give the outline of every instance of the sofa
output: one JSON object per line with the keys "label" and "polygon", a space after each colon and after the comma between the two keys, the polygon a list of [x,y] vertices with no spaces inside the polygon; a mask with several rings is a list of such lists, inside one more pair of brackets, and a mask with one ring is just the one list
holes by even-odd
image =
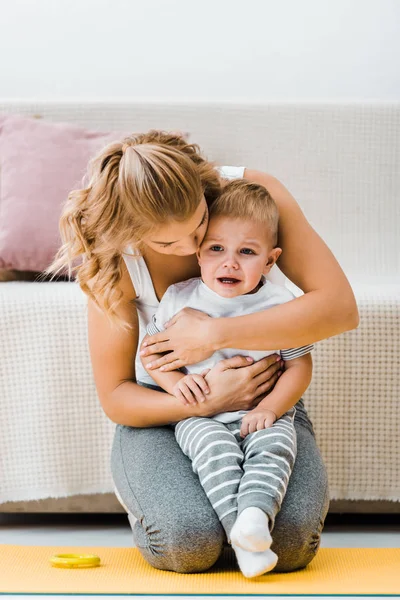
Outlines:
{"label": "sofa", "polygon": [[[71,123],[97,131],[145,131],[151,128],[185,131],[191,140],[198,143],[208,158],[219,164],[246,166],[268,172],[280,179],[298,201],[308,220],[330,247],[343,268],[354,290],[360,313],[360,326],[355,330],[318,342],[314,350],[314,378],[304,398],[329,475],[331,501],[330,512],[400,512],[400,404],[399,399],[400,315],[400,103],[361,102],[243,103],[112,101],[22,101],[0,100],[0,114],[18,114],[54,122]],[[75,281],[42,282],[25,280],[0,282],[0,512],[125,512],[115,496],[110,467],[110,454],[115,424],[105,416],[98,401],[88,353],[86,298]],[[296,294],[303,293],[287,279],[286,284]]]}

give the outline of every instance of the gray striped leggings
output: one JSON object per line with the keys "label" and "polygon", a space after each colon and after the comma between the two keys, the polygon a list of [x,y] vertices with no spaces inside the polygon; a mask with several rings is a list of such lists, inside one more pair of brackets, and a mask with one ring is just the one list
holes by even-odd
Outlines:
{"label": "gray striped leggings", "polygon": [[296,409],[292,408],[269,428],[251,433],[244,438],[240,436],[240,419],[230,423],[222,423],[211,418],[195,417],[189,418],[176,424],[175,431],[176,440],[183,452],[191,461],[193,471],[198,475],[201,484],[226,533],[229,544],[230,534],[237,517],[247,507],[258,507],[266,513],[270,522],[270,531],[272,532],[277,514],[280,510],[295,461],[297,449],[296,435],[294,424]]}

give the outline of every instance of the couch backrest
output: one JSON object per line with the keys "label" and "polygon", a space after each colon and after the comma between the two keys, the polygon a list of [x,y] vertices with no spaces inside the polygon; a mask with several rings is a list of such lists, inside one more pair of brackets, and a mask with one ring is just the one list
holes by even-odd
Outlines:
{"label": "couch backrest", "polygon": [[298,201],[311,223],[333,251],[351,281],[391,281],[400,275],[400,103],[317,103],[229,104],[128,101],[120,102],[40,102],[0,100],[0,112],[36,115],[55,121],[68,121],[98,130],[144,131],[154,127],[189,132],[191,140],[199,144],[208,158],[221,164],[242,165],[266,171],[280,179]]}

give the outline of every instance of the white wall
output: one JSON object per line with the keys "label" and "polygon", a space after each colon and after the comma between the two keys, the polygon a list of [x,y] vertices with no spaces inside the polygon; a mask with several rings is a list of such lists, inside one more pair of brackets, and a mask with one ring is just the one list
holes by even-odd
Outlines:
{"label": "white wall", "polygon": [[368,99],[400,99],[400,0],[32,0],[0,0],[0,98],[123,98],[131,97],[219,99]]}

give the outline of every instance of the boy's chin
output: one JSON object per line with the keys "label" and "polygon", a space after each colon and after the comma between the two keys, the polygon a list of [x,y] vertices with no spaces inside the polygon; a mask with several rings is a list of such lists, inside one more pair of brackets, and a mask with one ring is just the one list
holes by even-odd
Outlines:
{"label": "boy's chin", "polygon": [[244,286],[240,283],[232,285],[233,284],[224,284],[220,282],[216,282],[214,281],[212,286],[209,286],[217,293],[223,297],[233,297],[245,294],[247,293],[243,287]]}

